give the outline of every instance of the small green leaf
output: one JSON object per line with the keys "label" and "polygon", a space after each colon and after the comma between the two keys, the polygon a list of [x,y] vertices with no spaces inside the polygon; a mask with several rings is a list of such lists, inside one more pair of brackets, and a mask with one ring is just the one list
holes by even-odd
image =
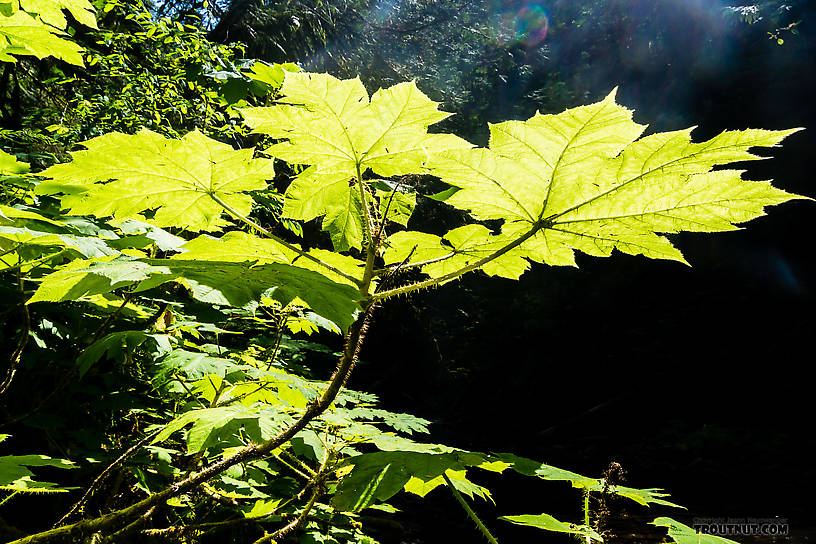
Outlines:
{"label": "small green leaf", "polygon": [[[450,231],[441,238],[431,234],[409,231],[401,231],[390,236],[386,242],[386,250],[383,256],[386,264],[398,264],[408,259],[407,264],[429,263],[421,267],[422,271],[433,278],[443,276],[491,255],[513,241],[513,237],[502,235],[493,235],[484,225],[472,224],[460,227]],[[525,258],[526,254],[521,249],[515,248],[485,264],[481,269],[488,275],[513,279],[517,279],[531,266]]]}
{"label": "small green leaf", "polygon": [[661,498],[670,496],[661,489],[654,488],[650,489],[640,489],[632,488],[616,485],[609,485],[606,491],[632,500],[642,505],[647,506],[654,504],[685,509],[685,507],[671,502]]}
{"label": "small green leaf", "polygon": [[558,520],[548,514],[542,514],[538,515],[524,515],[502,516],[497,519],[508,521],[518,525],[530,526],[549,531],[560,532],[575,535],[581,537],[586,537],[599,542],[603,541],[602,537],[593,529],[587,526],[564,522]]}
{"label": "small green leaf", "polygon": [[0,456],[0,489],[24,492],[64,492],[70,489],[59,487],[53,483],[32,480],[34,475],[27,467],[53,467],[63,469],[69,469],[78,468],[71,461],[60,459],[55,459],[42,455],[21,455],[17,456]]}

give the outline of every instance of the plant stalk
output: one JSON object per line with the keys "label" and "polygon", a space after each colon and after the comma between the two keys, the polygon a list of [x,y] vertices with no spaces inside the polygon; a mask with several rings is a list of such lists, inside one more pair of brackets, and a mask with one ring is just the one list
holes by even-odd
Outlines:
{"label": "plant stalk", "polygon": [[442,475],[448,488],[449,488],[456,499],[485,538],[491,544],[498,544],[497,539],[492,535],[484,524],[473,510],[464,499],[459,491],[454,486],[447,474],[443,473]]}
{"label": "plant stalk", "polygon": [[455,279],[464,274],[476,269],[514,249],[533,236],[540,230],[545,227],[548,223],[539,221],[533,224],[532,228],[494,253],[461,268],[455,271],[437,278],[433,278],[398,288],[377,293],[372,297],[376,301],[384,300],[394,296],[403,295],[421,289],[435,286],[450,280]]}

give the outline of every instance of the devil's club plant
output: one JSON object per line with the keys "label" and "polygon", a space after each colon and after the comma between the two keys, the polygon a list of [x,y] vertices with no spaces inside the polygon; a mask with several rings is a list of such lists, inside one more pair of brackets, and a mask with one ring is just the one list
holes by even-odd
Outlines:
{"label": "devil's club plant", "polygon": [[[611,493],[645,505],[675,507],[660,490],[628,488],[508,454],[492,455],[414,441],[405,435],[427,432],[427,420],[377,409],[375,396],[343,389],[377,307],[395,297],[448,282],[473,271],[517,280],[533,263],[574,266],[574,251],[608,257],[613,251],[686,262],[664,235],[684,231],[720,232],[761,215],[765,206],[797,198],[764,182],[742,180],[742,171],[715,167],[759,158],[748,149],[774,146],[798,129],[727,131],[705,142],[692,143],[689,129],[640,137],[645,129],[610,95],[600,102],[551,115],[490,125],[490,146],[481,149],[452,134],[429,132],[429,127],[447,117],[412,81],[369,94],[358,79],[340,80],[325,74],[288,72],[276,106],[242,109],[246,124],[277,142],[263,150],[236,149],[193,131],[177,141],[146,130],[133,134],[110,133],[85,142],[73,159],[32,176],[12,155],[0,154],[3,183],[35,187],[14,205],[0,206],[0,265],[20,288],[28,335],[32,308],[73,300],[93,311],[115,307],[77,359],[77,380],[105,357],[140,365],[161,404],[161,421],[141,429],[145,435],[107,466],[54,528],[15,540],[25,544],[79,538],[113,543],[149,535],[179,541],[238,525],[262,535],[255,543],[278,541],[298,529],[324,542],[372,542],[356,519],[362,509],[394,511],[385,501],[402,490],[423,496],[440,485],[448,486],[488,541],[496,541],[462,495],[492,500],[488,490],[470,480],[474,468],[569,482],[583,492],[583,523],[564,523],[546,514],[503,516],[506,521],[575,535],[588,542],[603,539],[592,519],[590,497]],[[467,213],[471,221],[440,236],[408,229],[418,197],[409,179],[416,174],[435,176],[451,188],[434,198]],[[310,331],[317,327],[342,331],[346,342],[329,382],[306,379],[293,365],[299,352],[324,349],[288,338],[282,331]],[[154,462],[146,469],[132,468],[136,484],[129,505],[94,515],[84,509],[107,474],[143,449]],[[282,199],[282,219],[304,221],[320,219],[333,247],[317,248],[286,241],[253,214],[268,199]],[[186,305],[192,299],[225,309],[248,338],[241,349],[214,348],[206,339],[230,331],[196,318]],[[36,487],[26,466],[69,466],[68,462],[37,456],[0,457],[0,487],[19,493]],[[272,188],[273,158],[290,164],[294,173],[284,195]],[[676,539],[685,527],[664,516],[654,521]],[[262,345],[252,323],[273,329],[275,341]],[[10,386],[26,343],[22,341],[2,389]],[[45,203],[57,200],[61,214],[48,213]],[[6,53],[25,54],[10,44]]]}

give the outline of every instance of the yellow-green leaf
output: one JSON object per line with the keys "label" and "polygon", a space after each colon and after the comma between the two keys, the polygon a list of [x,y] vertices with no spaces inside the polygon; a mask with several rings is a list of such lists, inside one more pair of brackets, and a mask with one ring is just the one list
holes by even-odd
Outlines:
{"label": "yellow-green leaf", "polygon": [[688,231],[712,232],[736,229],[735,225],[763,215],[764,207],[800,197],[772,187],[770,183],[742,180],[742,170],[711,170],[714,166],[760,158],[748,151],[753,147],[773,147],[797,129],[780,131],[755,130],[727,131],[703,143],[691,143],[691,129],[651,135],[637,140],[644,127],[632,121],[630,111],[615,103],[613,92],[601,102],[565,111],[557,115],[536,115],[526,121],[512,121],[491,125],[490,149],[449,150],[433,155],[428,163],[434,174],[456,189],[442,196],[446,203],[465,210],[478,220],[502,220],[501,241],[520,240],[516,256],[554,265],[574,265],[574,250],[597,256],[609,256],[614,249],[629,254],[685,262],[681,253],[661,233]]}
{"label": "yellow-green leaf", "polygon": [[0,14],[0,62],[15,62],[16,58],[11,55],[24,56],[34,56],[41,59],[49,56],[53,56],[72,64],[83,66],[83,61],[81,53],[82,49],[76,43],[60,37],[61,32],[54,28],[47,25],[28,14],[22,11],[17,11],[8,16]]}
{"label": "yellow-green leaf", "polygon": [[[294,251],[271,239],[262,239],[241,231],[232,231],[219,238],[203,235],[184,244],[182,253],[172,258],[180,260],[195,260],[241,262],[276,263],[290,264],[302,268],[320,273],[335,282],[353,285],[351,281],[311,260],[301,257]],[[349,256],[327,251],[312,249],[306,253],[348,274],[361,280],[365,263]]]}
{"label": "yellow-green leaf", "polygon": [[20,8],[31,14],[36,14],[39,19],[47,24],[60,29],[65,29],[67,25],[67,21],[63,13],[63,9],[69,11],[74,18],[82,25],[93,28],[97,28],[94,6],[87,0],[20,0]]}
{"label": "yellow-green leaf", "polygon": [[589,526],[578,524],[559,521],[549,514],[544,513],[537,515],[524,515],[502,516],[497,519],[508,521],[518,525],[528,526],[550,531],[566,533],[591,540],[601,542],[603,541],[602,536]]}
{"label": "yellow-green leaf", "polygon": [[0,175],[13,175],[24,174],[28,172],[29,168],[29,164],[17,160],[15,156],[4,151],[0,150]]}
{"label": "yellow-green leaf", "polygon": [[38,194],[60,194],[63,207],[73,214],[85,214],[100,217],[114,216],[118,219],[140,219],[142,211],[156,209],[151,223],[161,227],[174,226],[194,231],[219,229],[226,223],[222,217],[225,209],[214,199],[219,199],[241,214],[248,215],[251,210],[252,198],[244,192],[266,188],[268,180],[274,176],[272,161],[268,159],[253,159],[253,149],[237,150],[195,131],[178,140],[168,139],[147,129],[135,135],[112,133],[83,142],[87,150],[73,153],[73,162],[52,166],[41,174],[52,179],[36,187]]}
{"label": "yellow-green leaf", "polygon": [[450,114],[438,110],[438,104],[422,93],[413,82],[402,83],[376,92],[371,99],[359,79],[341,80],[327,74],[287,73],[281,90],[284,103],[271,107],[241,109],[246,123],[255,130],[286,141],[273,145],[268,151],[275,156],[288,162],[315,165],[298,175],[287,191],[284,212],[285,217],[304,220],[325,216],[322,227],[331,234],[336,249],[360,248],[364,231],[362,199],[356,183],[358,175],[370,170],[383,177],[426,172],[425,163],[430,153],[472,147],[468,142],[449,134],[428,134],[428,126],[445,118]]}

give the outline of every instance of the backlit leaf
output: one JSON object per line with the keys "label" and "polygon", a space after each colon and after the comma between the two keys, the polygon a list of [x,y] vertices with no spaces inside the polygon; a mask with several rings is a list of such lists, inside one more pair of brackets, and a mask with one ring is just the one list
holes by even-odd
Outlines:
{"label": "backlit leaf", "polygon": [[253,159],[253,149],[238,150],[194,131],[177,140],[169,139],[145,129],[135,135],[111,133],[83,142],[87,150],[74,152],[72,162],[53,166],[40,174],[53,179],[36,186],[37,194],[62,194],[62,205],[69,213],[121,219],[142,219],[142,211],[156,210],[151,222],[159,227],[174,226],[194,231],[219,229],[226,223],[222,218],[225,209],[212,198],[218,198],[243,215],[249,215],[253,200],[245,191],[264,189],[274,174],[271,159]]}
{"label": "backlit leaf", "polygon": [[29,168],[29,164],[17,160],[15,156],[4,151],[0,150],[0,175],[9,175],[24,174],[28,172]]}
{"label": "backlit leaf", "polygon": [[[751,130],[725,132],[704,143],[691,143],[689,130],[655,134],[636,141],[644,127],[631,121],[631,112],[614,102],[614,92],[600,102],[554,115],[537,114],[526,121],[512,121],[491,125],[490,148],[450,150],[434,154],[428,163],[433,173],[458,190],[445,195],[444,202],[467,211],[478,220],[504,220],[498,242],[508,243],[540,228],[520,245],[516,256],[555,265],[574,265],[574,250],[597,256],[609,256],[614,249],[630,254],[685,262],[682,256],[661,233],[734,230],[735,225],[762,215],[764,207],[799,197],[772,187],[768,182],[744,181],[739,170],[710,171],[714,166],[759,158],[748,151],[752,147],[772,147],[797,129],[781,131]],[[432,275],[440,273],[431,268],[423,270]]]}
{"label": "backlit leaf", "polygon": [[244,407],[239,405],[192,410],[181,415],[165,426],[163,430],[155,437],[151,443],[157,443],[165,440],[177,431],[192,423],[192,427],[187,434],[187,447],[188,453],[195,453],[211,447],[217,447],[234,446],[240,443],[238,439],[238,433],[242,432],[246,436],[258,442],[266,440],[276,432],[280,425],[273,413],[266,410],[260,411]]}
{"label": "backlit leaf", "polygon": [[83,62],[81,53],[82,49],[72,41],[60,37],[61,32],[54,28],[47,25],[22,11],[16,11],[9,16],[0,14],[0,62],[15,62],[16,58],[11,55],[26,56],[34,56],[41,59],[49,56],[53,56],[72,64],[82,66]]}
{"label": "backlit leaf", "polygon": [[65,29],[67,25],[67,21],[62,10],[67,10],[79,23],[92,28],[97,28],[95,14],[95,10],[92,4],[86,0],[20,0],[20,7],[25,11],[31,14],[36,14],[39,19],[45,23],[60,29]]}
{"label": "backlit leaf", "polygon": [[64,492],[70,489],[62,488],[53,483],[36,481],[33,478],[34,474],[26,467],[53,467],[63,469],[69,469],[78,468],[71,461],[51,458],[43,455],[19,455],[15,456],[0,456],[0,489],[11,491],[30,492]]}
{"label": "backlit leaf", "polygon": [[[353,285],[348,279],[314,262],[300,256],[294,251],[271,239],[262,239],[241,231],[232,231],[217,239],[206,235],[201,236],[183,245],[184,252],[173,258],[183,260],[229,261],[234,262],[250,261],[261,263],[283,263],[318,272],[336,282]],[[358,279],[362,279],[364,263],[351,257],[331,252],[313,249],[307,252],[311,255]]]}
{"label": "backlit leaf", "polygon": [[287,191],[283,216],[295,219],[308,220],[325,215],[322,227],[331,234],[336,249],[360,248],[362,240],[361,210],[362,202],[359,189],[354,182],[359,174],[369,170],[383,177],[424,172],[426,160],[430,152],[471,147],[466,141],[449,134],[428,134],[427,127],[449,116],[417,88],[414,82],[401,83],[378,91],[370,98],[359,79],[339,80],[327,74],[287,73],[281,90],[284,104],[262,108],[248,108],[241,110],[247,124],[255,130],[285,141],[272,146],[268,151],[275,156],[292,163],[315,165],[297,176]]}
{"label": "backlit leaf", "polygon": [[668,494],[659,489],[639,489],[616,485],[607,485],[604,479],[593,478],[585,476],[526,458],[507,453],[496,454],[499,460],[507,464],[518,473],[528,476],[535,476],[545,480],[564,481],[570,482],[573,487],[593,492],[614,494],[634,501],[645,506],[652,504],[681,508],[683,507],[664,499]]}

